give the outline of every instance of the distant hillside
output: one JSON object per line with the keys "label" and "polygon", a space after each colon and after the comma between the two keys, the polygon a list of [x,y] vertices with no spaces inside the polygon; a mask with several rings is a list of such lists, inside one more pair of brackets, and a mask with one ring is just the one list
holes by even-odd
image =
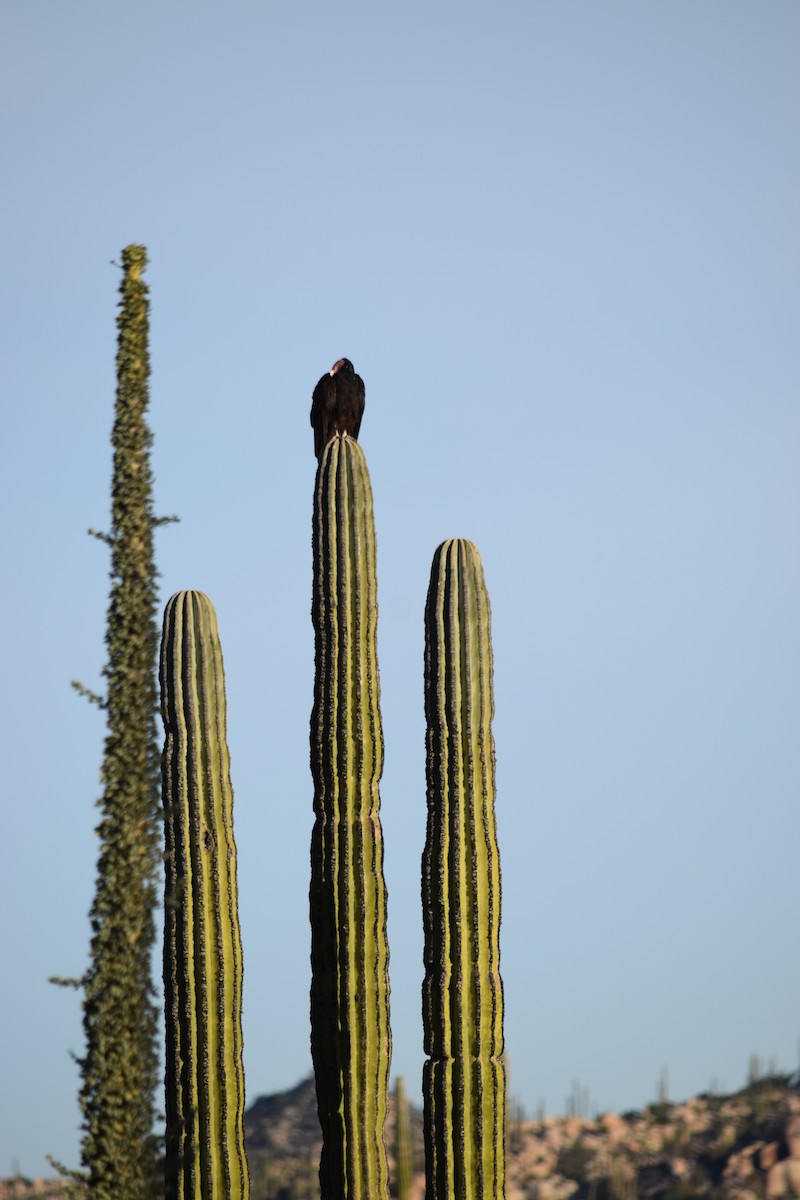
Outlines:
{"label": "distant hillside", "polygon": [[[245,1132],[252,1187],[250,1200],[319,1200],[318,1172],[321,1147],[321,1135],[317,1112],[314,1080],[311,1076],[289,1091],[257,1099],[245,1113]],[[412,1107],[412,1133],[415,1164],[417,1168],[416,1195],[420,1200],[424,1194],[424,1164],[422,1112]],[[385,1139],[392,1169],[393,1159],[391,1152],[394,1142],[394,1106],[391,1100]]]}
{"label": "distant hillside", "polygon": [[690,1200],[706,1196],[710,1200],[760,1200],[767,1197],[800,1196],[800,1094],[789,1086],[787,1077],[773,1077],[753,1084],[729,1097],[703,1095],[679,1104],[661,1103],[621,1116],[607,1114],[594,1120],[561,1117],[509,1125],[507,1144],[508,1182],[507,1200]]}
{"label": "distant hillside", "polygon": [[[620,1116],[606,1114],[593,1120],[570,1117],[510,1120],[507,1133],[507,1200],[776,1200],[780,1197],[800,1197],[800,1092],[786,1076],[778,1076],[759,1081],[729,1096],[703,1095],[678,1104],[664,1102]],[[313,1079],[307,1079],[288,1091],[257,1099],[246,1112],[245,1126],[252,1181],[252,1200],[319,1200],[317,1173],[321,1143]],[[59,1181],[15,1179],[0,1181],[0,1200],[63,1200]],[[424,1186],[421,1112],[412,1109],[417,1174],[414,1200],[423,1200]],[[391,1168],[395,1118],[391,1111],[386,1140]]]}
{"label": "distant hillside", "polygon": [[[760,1200],[767,1197],[800,1196],[800,1093],[782,1076],[761,1080],[728,1097],[705,1095],[678,1104],[662,1103],[620,1116],[606,1114],[594,1120],[569,1117],[509,1121],[507,1136],[507,1200],[694,1200]],[[246,1114],[246,1132],[253,1184],[252,1200],[317,1200],[317,1169],[320,1145],[313,1080],[308,1079],[291,1091],[257,1100]],[[416,1196],[424,1196],[422,1114],[414,1109]],[[392,1112],[386,1138],[391,1170],[394,1129]]]}

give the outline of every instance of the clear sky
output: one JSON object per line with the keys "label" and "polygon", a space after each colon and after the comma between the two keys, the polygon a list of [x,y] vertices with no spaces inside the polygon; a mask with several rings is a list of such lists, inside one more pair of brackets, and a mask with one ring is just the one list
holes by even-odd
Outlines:
{"label": "clear sky", "polygon": [[373,478],[378,538],[379,642],[386,753],[382,792],[391,951],[393,1067],[418,1097],[422,1064],[420,858],[424,839],[423,608],[432,555],[445,536],[472,538],[483,555],[494,620],[498,817],[503,873],[502,963],[512,1095],[556,1114],[579,1077],[597,1108],[623,1110],[653,1100],[664,1067],[673,1098],[742,1084],[751,1052],[794,1068],[800,1031],[800,958],[797,953],[800,676],[800,303],[800,9],[794,0],[437,3],[203,2],[8,0],[0,16],[3,434],[0,444],[4,524],[3,810],[0,1173],[46,1174],[45,1152],[78,1163],[77,1071],[68,1054],[83,1049],[78,998],[45,982],[84,969],[94,874],[103,715],[69,691],[72,677],[100,691],[109,555],[85,530],[107,528],[119,253],[128,242],[145,242],[151,255],[152,405],[157,512],[182,517],[157,535],[163,600],[184,586],[207,590],[218,610],[227,674],[245,964],[245,1060],[249,1098],[290,1086],[310,1071],[308,882],[312,790],[307,747],[313,673],[310,525],[315,464],[308,414],[313,383],[342,354],[352,358],[367,387],[361,439]]}

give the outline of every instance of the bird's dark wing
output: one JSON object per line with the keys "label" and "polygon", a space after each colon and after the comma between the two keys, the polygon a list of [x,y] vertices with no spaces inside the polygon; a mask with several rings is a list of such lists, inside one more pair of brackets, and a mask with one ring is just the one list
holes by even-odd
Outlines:
{"label": "bird's dark wing", "polygon": [[310,422],[314,430],[314,441],[315,455],[319,459],[330,435],[331,423],[336,407],[336,378],[326,373],[318,382],[312,394],[312,405],[310,415]]}
{"label": "bird's dark wing", "polygon": [[353,394],[353,406],[350,431],[352,436],[357,440],[365,408],[365,386],[361,377],[356,374],[353,378],[354,385]]}

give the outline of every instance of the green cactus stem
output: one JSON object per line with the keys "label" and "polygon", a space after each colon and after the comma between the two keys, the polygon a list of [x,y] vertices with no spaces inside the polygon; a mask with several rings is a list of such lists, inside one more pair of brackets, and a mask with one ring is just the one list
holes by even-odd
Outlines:
{"label": "green cactus stem", "polygon": [[398,1076],[395,1083],[394,1105],[395,1109],[395,1181],[394,1194],[397,1200],[411,1200],[413,1179],[413,1160],[410,1109],[404,1079]]}
{"label": "green cactus stem", "polygon": [[490,610],[480,557],[472,542],[454,538],[441,544],[434,556],[425,615],[425,705],[427,724],[427,773],[428,819],[422,882],[425,945],[424,954],[423,1016],[426,1060],[423,1075],[427,1200],[487,1200],[505,1195],[505,1075],[503,1063],[503,994],[499,968],[500,864],[495,822],[495,780]]}
{"label": "green cactus stem", "polygon": [[388,1200],[388,1169],[384,1143],[390,1059],[388,952],[379,787],[383,757],[376,636],[377,622],[376,548],[371,487],[363,449],[350,437],[335,437],[325,448],[317,472],[313,526],[314,575],[312,613],[316,646],[315,696],[311,720],[311,755],[315,818],[311,847],[310,917],[312,930],[311,1043],[323,1144],[320,1168],[321,1200]]}
{"label": "green cactus stem", "polygon": [[162,769],[166,838],[164,973],[166,1014],[166,1200],[247,1200],[249,1189],[243,1125],[245,1090],[242,1057],[242,957],[237,898],[237,862],[233,828],[233,798],[226,733],[226,706],[223,665],[216,615],[209,598],[199,591],[181,591],[166,605],[161,654],[162,711],[166,735]]}

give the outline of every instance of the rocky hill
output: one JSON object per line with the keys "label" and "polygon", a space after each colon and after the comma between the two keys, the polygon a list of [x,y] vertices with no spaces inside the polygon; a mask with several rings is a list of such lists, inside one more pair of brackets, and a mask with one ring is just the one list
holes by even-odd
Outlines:
{"label": "rocky hill", "polygon": [[[507,1200],[759,1200],[800,1195],[800,1077],[777,1076],[751,1083],[747,1088],[729,1096],[703,1095],[678,1104],[664,1102],[622,1115],[605,1114],[593,1120],[575,1117],[553,1117],[530,1121],[517,1114],[509,1123],[507,1134]],[[308,1079],[286,1092],[257,1099],[247,1111],[245,1121],[252,1182],[252,1200],[317,1200],[320,1137],[313,1080]],[[59,1200],[63,1194],[57,1181],[16,1179],[0,1181],[0,1200]],[[413,1111],[416,1166],[415,1200],[422,1200],[424,1189],[421,1113]],[[391,1156],[394,1134],[394,1115],[391,1111],[386,1140]]]}
{"label": "rocky hill", "polygon": [[[713,1200],[758,1200],[768,1197],[800,1197],[800,1092],[783,1076],[761,1080],[730,1096],[703,1095],[678,1104],[664,1102],[622,1115],[605,1114],[593,1120],[570,1117],[554,1117],[531,1121],[516,1117],[509,1122],[507,1137],[507,1200],[686,1200],[703,1197]],[[316,1174],[320,1146],[313,1081],[309,1079],[290,1092],[258,1100],[247,1113],[246,1126],[253,1187],[252,1200],[316,1200],[318,1193]],[[417,1174],[414,1200],[423,1200],[424,1186],[421,1112],[413,1112]],[[394,1132],[392,1111],[387,1131],[390,1164]]]}
{"label": "rocky hill", "polygon": [[800,1095],[782,1077],[762,1080],[731,1096],[700,1096],[679,1104],[660,1103],[622,1116],[607,1114],[592,1121],[566,1117],[510,1124],[508,1140],[508,1200],[688,1200],[699,1196],[715,1200],[759,1200],[763,1197],[800,1196]]}
{"label": "rocky hill", "polygon": [[[319,1200],[318,1170],[321,1145],[321,1134],[317,1115],[315,1086],[312,1076],[289,1091],[257,1099],[245,1114],[245,1131],[252,1186],[251,1200]],[[415,1181],[415,1200],[424,1196],[424,1156],[421,1112],[412,1108],[412,1137],[415,1162],[419,1168]],[[385,1140],[393,1166],[391,1150],[394,1144],[394,1104],[390,1099],[390,1111]]]}

